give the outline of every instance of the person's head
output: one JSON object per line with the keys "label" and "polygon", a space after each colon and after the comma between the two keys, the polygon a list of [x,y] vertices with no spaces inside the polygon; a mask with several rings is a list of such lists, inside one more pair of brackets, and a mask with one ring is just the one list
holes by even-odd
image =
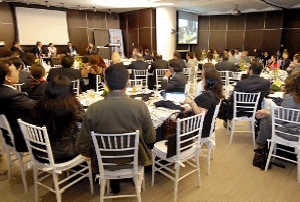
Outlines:
{"label": "person's head", "polygon": [[18,51],[15,51],[11,52],[10,56],[12,57],[19,58],[20,58],[20,53]]}
{"label": "person's head", "polygon": [[180,53],[176,51],[176,52],[173,53],[173,59],[177,59],[181,58],[181,57]]}
{"label": "person's head", "polygon": [[294,59],[293,57],[294,63],[300,63],[300,55],[299,54],[295,54]]}
{"label": "person's head", "polygon": [[54,46],[54,44],[53,43],[49,43],[48,47],[49,47],[53,48]]}
{"label": "person's head", "polygon": [[111,58],[111,60],[112,64],[116,64],[121,63],[121,58],[118,52],[113,52]]}
{"label": "person's head", "polygon": [[61,63],[62,67],[67,68],[69,68],[73,66],[74,60],[73,58],[69,56],[66,56],[62,58]]}
{"label": "person's head", "polygon": [[223,62],[224,61],[228,61],[229,57],[229,55],[227,54],[223,54],[221,58]]}
{"label": "person's head", "polygon": [[229,52],[229,49],[223,49],[223,53],[226,54]]}
{"label": "person's head", "polygon": [[205,71],[214,70],[216,70],[215,65],[211,63],[207,62],[209,63],[205,63],[202,67],[201,73],[203,77],[204,75],[205,77]]}
{"label": "person's head", "polygon": [[150,50],[149,49],[145,49],[145,55],[146,55],[150,54]]}
{"label": "person's head", "polygon": [[234,51],[233,49],[229,51],[228,54],[230,56],[234,56],[235,54],[235,49]]}
{"label": "person's head", "polygon": [[217,50],[215,49],[213,53],[216,54],[218,54]]}
{"label": "person's head", "polygon": [[278,61],[277,60],[277,56],[276,55],[272,55],[271,57],[271,61],[274,62]]}
{"label": "person's head", "polygon": [[248,51],[243,51],[242,54],[242,56],[248,56]]}
{"label": "person's head", "polygon": [[287,52],[283,52],[282,56],[284,60],[285,59],[288,59],[289,57],[289,53]]}
{"label": "person's head", "polygon": [[186,55],[186,59],[189,60],[194,58],[194,54],[192,52],[188,52]]}
{"label": "person's head", "polygon": [[13,57],[10,59],[12,63],[13,63],[17,70],[19,70],[23,69],[23,62],[17,57]]}
{"label": "person's head", "polygon": [[155,57],[156,60],[161,60],[162,59],[162,55],[161,54],[157,54]]}
{"label": "person's head", "polygon": [[26,53],[26,62],[25,60],[26,65],[32,66],[35,62],[36,58],[36,57],[33,53]]}
{"label": "person's head", "polygon": [[72,47],[72,43],[70,42],[68,42],[68,47]]}
{"label": "person's head", "polygon": [[289,75],[285,81],[285,86],[284,88],[285,94],[291,94],[293,96],[296,103],[300,103],[300,69],[298,68],[296,69],[294,69]]}
{"label": "person's head", "polygon": [[154,59],[157,54],[156,51],[152,51],[151,54],[151,55]]}
{"label": "person's head", "polygon": [[265,57],[268,57],[269,56],[269,52],[267,51],[265,51],[264,54]]}
{"label": "person's head", "polygon": [[250,66],[248,68],[248,74],[251,75],[256,74],[260,75],[261,71],[262,73],[263,68],[263,64],[261,63],[256,62],[252,62]]}
{"label": "person's head", "polygon": [[6,59],[1,59],[0,62],[0,85],[4,84],[9,85],[13,85],[19,83],[19,72],[10,60]]}
{"label": "person's head", "polygon": [[237,49],[236,47],[235,52],[237,55],[240,51],[240,49],[238,48]]}
{"label": "person's head", "polygon": [[36,44],[38,47],[42,47],[42,43],[39,41],[37,41]]}
{"label": "person's head", "polygon": [[210,63],[213,59],[213,53],[212,52],[208,52],[207,55],[207,59]]}
{"label": "person's head", "polygon": [[143,55],[141,53],[137,53],[136,56],[136,60],[144,60]]}
{"label": "person's head", "polygon": [[134,54],[138,53],[138,49],[136,48],[134,48],[132,53]]}
{"label": "person's head", "polygon": [[20,42],[18,41],[13,41],[13,46],[19,47],[20,46]]}
{"label": "person's head", "polygon": [[87,44],[89,45],[88,46],[92,48],[94,46],[91,42]]}
{"label": "person's head", "polygon": [[182,72],[182,69],[178,61],[174,59],[170,60],[169,59],[168,66],[169,64],[169,69],[172,73],[177,72]]}
{"label": "person's head", "polygon": [[207,70],[205,73],[205,84],[204,88],[207,92],[208,90],[212,91],[217,98],[220,99],[223,97],[222,92],[222,87],[223,89],[221,77],[217,71],[215,70]]}
{"label": "person's head", "polygon": [[98,57],[94,55],[93,55],[89,57],[89,61],[90,65],[98,65],[100,61]]}
{"label": "person's head", "polygon": [[212,49],[208,49],[207,53],[212,53]]}
{"label": "person's head", "polygon": [[119,90],[125,91],[127,86],[128,86],[128,73],[127,69],[123,66],[117,65],[110,65],[112,66],[108,67],[105,73],[105,81],[110,91]]}
{"label": "person's head", "polygon": [[61,138],[65,134],[66,128],[77,130],[76,113],[78,113],[78,103],[73,92],[72,86],[71,82],[69,78],[65,76],[60,75],[54,77],[47,85],[45,93],[42,97],[34,106],[32,112],[32,119],[36,125],[42,126],[45,125],[49,133],[53,139]]}
{"label": "person's head", "polygon": [[45,76],[45,68],[41,65],[33,65],[30,69],[31,74],[34,80],[35,79],[40,79]]}

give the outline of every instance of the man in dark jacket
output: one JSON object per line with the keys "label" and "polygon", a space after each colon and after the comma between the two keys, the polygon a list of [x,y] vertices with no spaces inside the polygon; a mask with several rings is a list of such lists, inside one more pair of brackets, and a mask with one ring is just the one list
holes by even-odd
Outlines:
{"label": "man in dark jacket", "polygon": [[57,75],[67,76],[71,81],[73,81],[79,79],[81,88],[84,86],[83,78],[81,73],[80,70],[72,68],[74,61],[70,56],[65,56],[64,58],[63,56],[61,63],[62,67],[60,68],[52,68],[49,72],[48,76],[47,77],[47,81],[49,82]]}
{"label": "man in dark jacket", "polygon": [[229,62],[228,61],[229,57],[228,54],[223,54],[223,56],[221,58],[222,61],[218,63],[215,65],[216,69],[216,70],[221,71],[232,71],[236,72],[237,70],[237,69],[233,63]]}
{"label": "man in dark jacket", "polygon": [[130,77],[130,79],[134,79],[134,70],[147,70],[149,65],[148,63],[144,61],[143,55],[139,53],[137,53],[136,56],[136,61],[134,61],[130,64],[129,69],[132,69],[132,73]]}
{"label": "man in dark jacket", "polygon": [[173,59],[176,60],[177,60],[177,62],[182,69],[185,68],[187,68],[186,62],[182,59],[180,53],[176,51],[176,52],[173,53]]}
{"label": "man in dark jacket", "polygon": [[[17,119],[21,118],[23,120],[28,122],[31,115],[31,111],[35,102],[28,97],[25,93],[17,91],[14,89],[13,85],[19,82],[19,72],[12,63],[11,61],[7,60],[0,60],[0,103],[1,101],[0,109],[0,113],[5,115],[9,123],[11,128],[14,135],[14,141],[16,148],[17,152],[24,152],[28,151],[23,135],[17,122]],[[5,136],[6,143],[10,144],[10,140]]]}
{"label": "man in dark jacket", "polygon": [[182,72],[182,68],[180,66],[179,62],[176,60],[173,59],[169,61],[169,71],[167,71],[162,81],[161,86],[162,84],[162,89],[166,91],[167,92],[184,92],[185,90],[185,86],[187,83],[187,79],[186,75]]}
{"label": "man in dark jacket", "polygon": [[[261,93],[257,109],[261,109],[261,104],[263,100],[270,92],[270,81],[266,80],[259,76],[262,71],[263,67],[261,63],[252,62],[248,70],[249,77],[246,79],[242,80],[238,82],[237,83],[234,89],[234,91],[239,92],[252,93],[256,93],[260,92]],[[232,94],[229,101],[229,106],[228,110],[227,117],[230,121],[233,117],[233,105],[234,99]],[[238,116],[244,116],[248,114],[246,114],[241,114]]]}
{"label": "man in dark jacket", "polygon": [[283,59],[280,69],[285,70],[288,68],[291,62],[289,58],[289,53],[287,52],[283,52],[282,57]]}
{"label": "man in dark jacket", "polygon": [[[153,89],[155,84],[156,84],[156,71],[154,70],[159,69],[168,69],[168,62],[164,60],[162,60],[162,55],[159,54],[155,56],[155,60],[156,61],[152,62],[150,69],[147,71],[150,73],[149,76],[149,89]],[[150,75],[151,74],[153,75]]]}

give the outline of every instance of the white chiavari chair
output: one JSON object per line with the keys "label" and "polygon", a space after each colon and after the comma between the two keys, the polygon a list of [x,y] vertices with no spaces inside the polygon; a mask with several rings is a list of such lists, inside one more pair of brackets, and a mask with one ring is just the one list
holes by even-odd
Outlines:
{"label": "white chiavari chair", "polygon": [[[300,110],[280,107],[281,106],[272,105],[272,138],[267,141],[271,144],[265,169],[267,172],[271,157],[279,158],[288,161],[295,163],[298,167],[298,181],[300,184],[300,137]],[[289,159],[285,157],[279,156],[276,152],[276,150],[282,150],[289,153],[297,154],[297,161]],[[294,148],[294,152],[285,149],[277,148],[277,144],[283,145],[289,147]],[[274,150],[274,155],[273,153]]]}
{"label": "white chiavari chair", "polygon": [[2,134],[3,140],[4,140],[2,144],[3,153],[6,153],[7,157],[8,178],[10,180],[11,178],[12,166],[15,161],[18,161],[19,163],[21,173],[24,189],[27,194],[28,191],[26,177],[26,171],[25,167],[32,161],[28,160],[23,159],[30,154],[27,152],[18,152],[15,147],[14,135],[10,127],[10,125],[5,116],[4,114],[0,115],[0,127]]}
{"label": "white chiavari chair", "polygon": [[79,79],[77,80],[71,81],[74,94],[77,96],[79,95],[80,82]]}
{"label": "white chiavari chair", "polygon": [[[18,122],[20,126],[26,142],[30,155],[33,164],[35,191],[35,201],[38,202],[38,185],[42,186],[52,192],[56,194],[57,202],[61,202],[62,198],[61,194],[68,188],[84,178],[89,178],[90,183],[91,193],[93,194],[94,191],[93,187],[92,172],[90,163],[86,157],[79,155],[73,159],[66,162],[60,163],[55,163],[47,130],[45,127],[39,127],[25,122],[18,118]],[[54,186],[50,185],[44,181],[47,179],[52,176]],[[69,173],[66,178],[62,179],[58,176],[64,172]],[[76,167],[76,169],[72,168]]]}
{"label": "white chiavari chair", "polygon": [[[155,172],[158,172],[171,179],[174,183],[174,202],[178,201],[177,200],[177,196],[178,186],[179,181],[183,179],[193,173],[197,171],[198,186],[199,188],[201,184],[200,173],[200,165],[199,161],[200,149],[201,136],[203,124],[204,117],[204,113],[181,119],[177,119],[177,126],[175,139],[176,139],[175,149],[176,151],[174,156],[170,156],[168,152],[168,147],[165,140],[155,143],[154,147],[152,151],[152,187],[154,183]],[[185,167],[187,165],[191,166],[194,169],[181,177],[179,177],[180,169],[181,167]],[[161,163],[161,161],[166,161],[169,163],[165,164]],[[196,165],[189,160],[193,160],[193,158],[196,163]],[[172,165],[174,167],[172,170]]]}
{"label": "white chiavari chair", "polygon": [[148,70],[134,70],[134,79],[137,80],[143,80],[143,87],[146,88],[147,88],[148,84]]}
{"label": "white chiavari chair", "polygon": [[[238,92],[234,91],[233,97],[234,101],[233,106],[233,118],[230,123],[228,119],[227,135],[229,132],[229,128],[231,128],[230,142],[228,143],[231,144],[232,142],[234,132],[252,133],[254,147],[255,145],[255,113],[256,113],[259,100],[260,96],[261,93],[248,93]],[[237,125],[237,122],[249,122],[249,130],[242,130],[236,131],[235,128],[238,127],[245,127],[245,125]],[[240,113],[243,113],[243,115],[247,114],[249,116],[241,116]]]}
{"label": "white chiavari chair", "polygon": [[169,69],[155,69],[156,79],[156,89],[158,90],[161,86],[161,81],[162,81],[165,74],[168,70]]}
{"label": "white chiavari chair", "polygon": [[[99,173],[96,177],[100,179],[99,181],[100,185],[100,202],[104,202],[104,199],[108,199],[126,197],[137,197],[138,202],[141,202],[141,190],[144,177],[144,167],[138,165],[138,158],[139,136],[139,131],[131,133],[117,134],[99,134],[92,132],[91,134],[93,141],[98,161]],[[133,178],[133,181],[136,188],[136,194],[134,195],[104,196],[105,192],[105,186],[107,185],[109,191],[109,180],[114,179],[125,179],[127,178]],[[116,159],[121,159],[127,161],[128,168],[124,169],[120,169]]]}

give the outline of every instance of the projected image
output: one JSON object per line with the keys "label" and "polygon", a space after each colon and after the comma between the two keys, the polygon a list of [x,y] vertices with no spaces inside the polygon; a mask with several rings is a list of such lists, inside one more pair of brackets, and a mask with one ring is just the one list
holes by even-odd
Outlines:
{"label": "projected image", "polygon": [[178,44],[197,44],[198,34],[198,18],[197,14],[195,14],[179,11],[178,14]]}

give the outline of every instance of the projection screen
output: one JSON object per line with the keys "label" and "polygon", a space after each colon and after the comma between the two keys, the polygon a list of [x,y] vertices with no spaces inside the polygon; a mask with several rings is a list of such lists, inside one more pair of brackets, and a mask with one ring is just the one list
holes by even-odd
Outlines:
{"label": "projection screen", "polygon": [[16,15],[17,25],[20,43],[22,45],[35,45],[37,41],[41,41],[45,45],[52,43],[56,45],[66,45],[69,40],[68,28],[67,23],[67,16],[65,11],[50,10],[20,7],[15,7]]}

